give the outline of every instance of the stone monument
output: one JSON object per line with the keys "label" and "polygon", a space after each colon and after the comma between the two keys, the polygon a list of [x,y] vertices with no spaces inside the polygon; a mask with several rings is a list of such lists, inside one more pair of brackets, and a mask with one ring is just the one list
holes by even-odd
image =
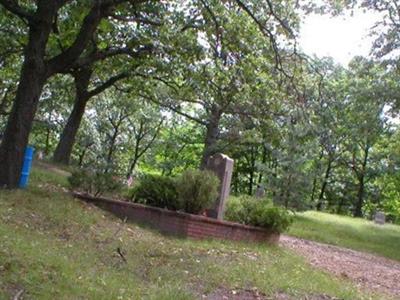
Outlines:
{"label": "stone monument", "polygon": [[386,220],[385,215],[383,212],[379,212],[379,211],[375,213],[375,215],[374,219],[375,223],[380,225],[384,225]]}
{"label": "stone monument", "polygon": [[262,185],[258,185],[255,193],[255,197],[260,199],[265,197],[265,190],[263,186]]}
{"label": "stone monument", "polygon": [[207,211],[207,216],[221,220],[223,219],[225,207],[225,203],[229,196],[231,180],[232,176],[233,166],[234,161],[226,155],[218,153],[210,157],[207,163],[206,169],[211,171],[215,173],[220,180],[220,184],[219,195],[213,207]]}

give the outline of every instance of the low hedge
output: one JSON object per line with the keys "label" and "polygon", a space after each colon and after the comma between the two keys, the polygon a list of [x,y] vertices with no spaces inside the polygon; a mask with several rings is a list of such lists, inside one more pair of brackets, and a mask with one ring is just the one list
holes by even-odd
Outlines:
{"label": "low hedge", "polygon": [[138,183],[133,189],[131,193],[131,199],[135,202],[157,207],[180,211],[184,211],[188,213],[196,214],[200,213],[211,206],[217,198],[218,194],[219,179],[214,174],[209,171],[189,170],[184,172],[181,176],[174,178],[158,175],[147,174],[140,178]]}
{"label": "low hedge", "polygon": [[266,198],[260,199],[245,195],[238,197],[230,197],[226,206],[225,219],[230,221],[248,225],[264,227],[265,228],[271,229],[277,232],[282,232],[288,229],[288,227],[293,223],[293,217],[286,209],[279,207],[273,205],[272,201]]}
{"label": "low hedge", "polygon": [[116,177],[111,173],[105,173],[101,171],[92,171],[85,169],[77,169],[72,172],[71,177],[68,177],[68,181],[72,189],[82,191],[86,193],[91,194],[95,196],[99,196],[108,193],[119,193],[122,188],[122,183],[116,179]]}

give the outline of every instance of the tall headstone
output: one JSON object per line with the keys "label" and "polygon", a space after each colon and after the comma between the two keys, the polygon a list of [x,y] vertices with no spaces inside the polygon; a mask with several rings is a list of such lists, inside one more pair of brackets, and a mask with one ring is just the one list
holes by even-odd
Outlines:
{"label": "tall headstone", "polygon": [[385,215],[383,212],[378,212],[380,211],[376,212],[374,220],[376,224],[384,225],[386,220]]}
{"label": "tall headstone", "polygon": [[234,161],[226,155],[218,153],[210,157],[205,168],[215,173],[220,180],[220,186],[219,195],[213,207],[206,212],[209,217],[216,218],[222,221],[224,214],[226,200],[229,198],[231,180],[232,176],[233,168]]}
{"label": "tall headstone", "polygon": [[255,197],[260,199],[265,197],[265,190],[263,186],[262,185],[258,185],[255,193]]}

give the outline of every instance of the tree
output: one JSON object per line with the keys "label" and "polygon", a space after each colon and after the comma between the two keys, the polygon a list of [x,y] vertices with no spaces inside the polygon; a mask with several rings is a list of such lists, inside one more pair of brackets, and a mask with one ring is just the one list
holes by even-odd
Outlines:
{"label": "tree", "polygon": [[88,89],[90,78],[93,71],[89,68],[83,67],[73,72],[75,91],[75,100],[73,108],[66,124],[64,128],[54,154],[53,161],[58,163],[69,164],[70,158],[77,133],[88,102],[91,98],[99,94],[111,86],[116,82],[127,77],[129,73],[121,73],[111,77],[106,81],[91,90]]}
{"label": "tree", "polygon": [[[342,146],[342,143],[348,134],[346,130],[346,123],[343,117],[343,111],[346,106],[345,101],[347,96],[345,87],[347,79],[345,69],[339,66],[334,65],[332,61],[328,60],[314,61],[314,66],[315,74],[318,79],[311,106],[314,113],[313,124],[315,134],[318,138],[319,149],[315,163],[317,170],[314,178],[311,196],[311,202],[314,203],[314,197],[318,194],[316,208],[318,210],[322,210],[325,200],[325,196],[332,174],[337,166],[340,164],[340,160],[344,150]],[[318,193],[317,191],[319,181],[320,188]],[[320,181],[318,177],[322,177]]]}
{"label": "tree", "polygon": [[[143,8],[147,7],[151,11],[156,11],[158,7],[156,2],[142,0],[108,0],[84,2],[72,2],[65,0],[50,1],[46,0],[39,0],[35,3],[6,0],[0,0],[2,7],[15,16],[23,20],[27,28],[27,42],[24,53],[24,58],[17,90],[0,148],[0,186],[16,187],[18,182],[23,159],[23,153],[29,137],[37,107],[44,86],[49,79],[56,74],[69,72],[80,59],[84,58],[88,49],[88,45],[93,38],[100,24],[106,22],[111,17],[115,19],[129,22],[136,19],[146,19],[146,11],[142,14]],[[202,5],[206,7],[208,11],[237,7],[251,18],[259,28],[262,33],[270,40],[275,53],[276,63],[280,66],[280,60],[277,52],[278,46],[275,36],[282,28],[290,30],[293,24],[293,4],[288,0],[289,7],[282,3],[275,7],[269,0],[265,2],[251,1],[247,5],[239,0],[235,0],[222,5],[218,2],[212,1],[208,4],[202,0]],[[260,12],[274,16],[267,21],[272,25],[270,28],[264,25],[264,21],[258,18]],[[177,11],[179,15],[185,18],[185,14],[181,14],[178,10],[179,3],[172,3],[170,8],[165,11]],[[124,32],[118,36],[120,41],[118,45],[129,45]],[[116,50],[111,47],[105,47],[104,52]],[[189,22],[182,30],[188,27],[197,27]],[[189,10],[193,7],[188,3],[183,6]],[[57,43],[60,47],[51,47]],[[160,2],[161,6],[169,4]]]}
{"label": "tree", "polygon": [[[69,164],[69,162],[76,136],[87,104],[90,100],[114,85],[118,82],[133,76],[136,69],[144,63],[146,56],[150,54],[155,50],[152,44],[149,44],[149,36],[154,35],[151,26],[157,27],[162,26],[159,16],[162,12],[161,10],[157,12],[157,16],[147,16],[147,18],[129,18],[119,15],[113,15],[110,17],[129,24],[116,24],[110,21],[106,27],[108,35],[118,35],[120,31],[124,32],[135,31],[128,47],[121,47],[106,51],[101,50],[102,43],[110,43],[110,41],[100,37],[107,32],[100,32],[96,38],[96,42],[91,47],[90,54],[76,63],[70,72],[74,79],[75,89],[75,99],[74,106],[62,133],[54,154],[53,161],[58,163]],[[104,69],[106,65],[107,70],[112,70],[113,75],[105,74]]]}
{"label": "tree", "polygon": [[382,115],[383,109],[387,95],[390,94],[385,83],[386,80],[384,70],[377,65],[360,58],[355,58],[350,65],[349,78],[350,85],[348,91],[348,96],[350,101],[347,106],[347,121],[350,126],[351,132],[349,138],[346,142],[346,147],[349,152],[349,155],[347,163],[357,179],[357,194],[353,214],[356,217],[362,217],[365,192],[365,184],[372,178],[369,166],[371,151],[374,146],[385,129],[385,121]]}
{"label": "tree", "polygon": [[[284,9],[282,2],[275,7],[271,5],[266,8],[254,4],[253,9],[259,7],[261,11],[269,12],[274,18],[263,24],[259,22],[250,9],[241,2],[237,6],[217,4],[211,8],[207,1],[200,1],[201,5],[199,9],[203,26],[198,29],[200,38],[190,40],[194,45],[195,53],[189,56],[185,53],[181,54],[179,61],[175,60],[170,69],[174,70],[174,77],[168,76],[169,80],[163,80],[165,88],[152,89],[153,95],[147,97],[152,101],[182,115],[200,125],[204,128],[204,149],[199,168],[204,168],[209,157],[218,151],[218,143],[221,133],[221,124],[225,116],[239,114],[248,115],[254,113],[256,104],[261,106],[266,97],[265,93],[267,88],[275,85],[273,77],[278,77],[280,73],[284,74],[282,56],[290,51],[289,47],[281,52],[277,45],[277,38],[291,38],[292,26],[295,27],[297,19],[291,10],[293,7],[290,2]],[[285,16],[286,23],[282,22],[278,12]],[[251,19],[257,21],[251,24]],[[159,92],[154,95],[154,89]],[[264,36],[268,37],[267,43]]]}
{"label": "tree", "polygon": [[66,6],[71,9],[75,6],[80,12],[84,11],[82,5],[77,3],[70,4],[69,1],[63,0],[50,1],[46,0],[38,0],[35,5],[21,5],[14,1],[2,0],[0,4],[11,13],[25,21],[28,28],[28,40],[24,52],[24,60],[21,71],[16,95],[0,148],[0,186],[15,187],[17,186],[22,165],[24,150],[27,143],[38,104],[44,85],[50,77],[67,69],[80,57],[97,28],[101,20],[109,15],[112,8],[123,1],[95,1],[84,18],[73,42],[61,52],[49,58],[46,50],[52,31],[57,34],[57,22],[60,18],[60,9]]}
{"label": "tree", "polygon": [[129,151],[129,153],[132,153],[127,172],[126,177],[129,178],[133,173],[139,161],[154,143],[159,134],[161,129],[164,122],[164,118],[160,118],[155,111],[147,107],[147,109],[141,109],[135,112],[135,115],[130,117],[128,120],[128,126],[129,138],[127,142],[127,147],[133,148],[133,151]]}

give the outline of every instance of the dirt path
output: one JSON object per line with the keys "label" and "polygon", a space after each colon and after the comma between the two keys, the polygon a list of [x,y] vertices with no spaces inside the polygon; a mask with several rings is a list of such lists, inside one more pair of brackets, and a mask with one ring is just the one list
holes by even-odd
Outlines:
{"label": "dirt path", "polygon": [[307,258],[310,263],[315,266],[326,270],[340,277],[347,278],[353,281],[361,288],[366,288],[372,291],[382,292],[395,297],[396,299],[400,299],[400,263],[392,260],[370,254],[360,252],[344,248],[286,236],[281,236],[280,244],[284,246],[292,249],[297,253]]}

